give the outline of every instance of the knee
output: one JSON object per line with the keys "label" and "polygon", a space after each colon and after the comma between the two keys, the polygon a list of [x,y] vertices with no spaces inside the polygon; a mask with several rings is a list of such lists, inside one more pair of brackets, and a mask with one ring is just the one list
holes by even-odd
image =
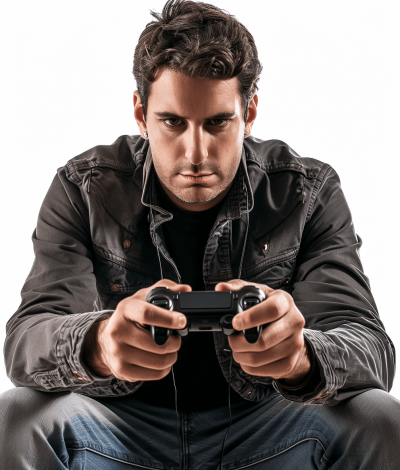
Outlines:
{"label": "knee", "polygon": [[22,387],[18,387],[13,389],[8,390],[0,395],[0,411],[1,421],[0,428],[5,429],[7,425],[12,425],[14,428],[20,426],[28,427],[30,423],[32,424],[40,420],[42,421],[50,404],[59,398],[70,394],[70,392],[60,392],[52,394],[38,391],[33,389]]}
{"label": "knee", "polygon": [[393,440],[393,444],[400,445],[400,401],[385,391],[378,389],[372,389],[361,394],[349,400],[347,410],[352,423],[359,428],[360,432],[364,432],[387,441],[388,438]]}

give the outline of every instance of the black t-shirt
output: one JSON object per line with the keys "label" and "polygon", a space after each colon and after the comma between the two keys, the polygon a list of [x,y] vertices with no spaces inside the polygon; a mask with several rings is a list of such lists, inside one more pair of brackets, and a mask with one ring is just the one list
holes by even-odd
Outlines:
{"label": "black t-shirt", "polygon": [[[221,406],[228,405],[228,384],[221,370],[216,354],[212,332],[191,333],[183,338],[177,361],[174,365],[178,409],[195,411],[215,408]],[[158,181],[157,189],[161,206],[173,214],[173,219],[163,224],[162,229],[168,251],[175,263],[181,276],[181,282],[190,285],[193,290],[205,290],[203,275],[203,259],[208,237],[222,205],[223,201],[210,209],[198,212],[188,211],[178,208],[169,198]],[[169,408],[175,408],[175,390],[171,371],[165,378],[157,381],[145,382],[134,394],[134,398],[156,405]],[[246,402],[241,396],[231,389],[231,402]]]}

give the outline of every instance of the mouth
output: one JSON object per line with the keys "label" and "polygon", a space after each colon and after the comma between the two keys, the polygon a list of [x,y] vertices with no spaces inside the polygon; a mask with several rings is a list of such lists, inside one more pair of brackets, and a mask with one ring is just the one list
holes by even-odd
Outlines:
{"label": "mouth", "polygon": [[200,182],[205,180],[213,175],[213,173],[209,173],[211,174],[195,174],[197,175],[189,174],[179,174],[182,176],[186,179],[190,181],[195,182],[197,181]]}

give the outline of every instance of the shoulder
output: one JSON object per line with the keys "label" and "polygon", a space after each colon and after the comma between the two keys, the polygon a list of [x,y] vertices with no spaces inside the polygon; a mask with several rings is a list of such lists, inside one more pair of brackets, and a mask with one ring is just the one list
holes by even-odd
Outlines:
{"label": "shoulder", "polygon": [[68,179],[76,183],[80,183],[89,170],[94,169],[112,170],[124,173],[134,173],[137,167],[142,165],[145,159],[149,146],[148,141],[144,139],[139,135],[134,136],[122,135],[115,140],[115,142],[109,145],[98,145],[69,160],[65,166],[65,171]]}
{"label": "shoulder", "polygon": [[302,157],[287,144],[279,139],[263,140],[250,135],[244,142],[247,164],[251,166],[256,164],[264,173],[273,173],[290,170],[302,173],[307,179],[322,179],[333,171],[330,165],[320,160],[312,158]]}

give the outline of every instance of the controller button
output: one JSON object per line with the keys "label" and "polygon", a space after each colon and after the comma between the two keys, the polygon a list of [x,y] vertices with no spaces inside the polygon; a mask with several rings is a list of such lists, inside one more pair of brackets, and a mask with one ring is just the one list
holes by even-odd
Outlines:
{"label": "controller button", "polygon": [[239,299],[238,298],[238,294],[234,293],[232,298],[235,300]]}
{"label": "controller button", "polygon": [[160,299],[156,299],[152,301],[153,304],[157,306],[165,309],[169,309],[169,302],[168,300]]}
{"label": "controller button", "polygon": [[252,298],[248,298],[243,301],[243,305],[245,309],[248,309],[260,303],[258,299]]}
{"label": "controller button", "polygon": [[178,300],[179,298],[178,294],[174,294],[173,296],[173,300]]}

